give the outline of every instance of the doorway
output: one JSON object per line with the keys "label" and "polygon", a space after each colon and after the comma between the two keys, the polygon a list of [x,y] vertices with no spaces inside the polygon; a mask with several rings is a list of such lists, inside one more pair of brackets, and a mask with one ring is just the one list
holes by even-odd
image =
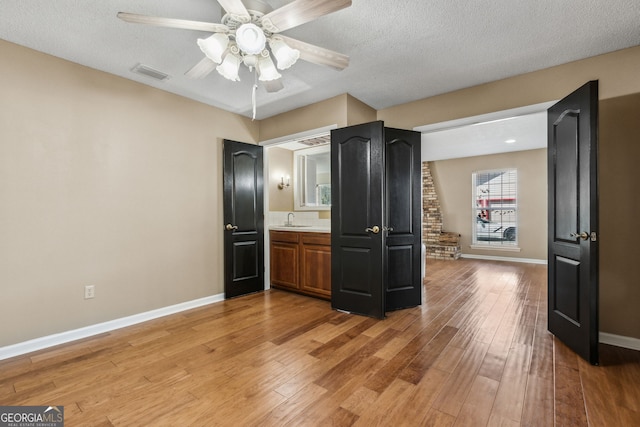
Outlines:
{"label": "doorway", "polygon": [[[537,244],[541,260],[545,258],[544,252],[548,252],[548,329],[574,351],[592,363],[598,364],[598,301],[597,278],[598,270],[596,232],[581,232],[573,229],[597,229],[598,204],[597,199],[598,81],[588,83],[542,113],[524,116],[533,119],[539,114],[541,119],[536,129],[545,129],[534,139],[549,145],[547,149],[534,151],[545,152],[543,157],[538,156],[538,169],[520,181],[521,169],[517,164],[518,159],[501,153],[473,158],[471,167],[473,180],[471,210],[466,217],[481,220],[484,229],[483,236],[498,236],[487,231],[494,223],[491,214],[506,215],[512,220],[513,239],[507,242],[480,242],[475,224],[469,228],[472,238],[471,251],[506,250],[521,252],[520,246]],[[497,133],[487,133],[489,140],[466,135],[467,141],[472,141],[474,150],[504,143],[513,146],[521,141],[519,135],[503,134],[496,138]],[[541,201],[524,209],[520,206],[534,200],[531,189],[545,182],[548,205],[545,209],[536,209],[546,204]],[[498,122],[510,124],[523,117],[516,116],[473,125],[462,129],[478,134],[472,126],[490,126]],[[512,174],[509,184],[492,186],[486,184]],[[527,220],[536,219],[543,225],[545,212],[548,220],[544,227],[527,226]],[[529,232],[531,236],[519,245],[515,236]],[[499,170],[491,170],[494,162],[506,162]],[[480,199],[477,193],[481,183],[485,193]],[[500,151],[520,151],[530,147],[519,147]],[[510,194],[508,204],[502,196],[505,190]],[[455,193],[448,191],[446,197],[455,199]],[[531,163],[535,163],[536,156],[531,154]],[[511,126],[514,133],[521,129]],[[590,258],[590,253],[596,253],[595,258]],[[462,197],[469,195],[462,191]]]}
{"label": "doorway", "polygon": [[[533,263],[546,264],[547,252],[546,230],[547,224],[547,188],[546,165],[547,127],[546,110],[555,102],[549,102],[520,108],[508,110],[415,128],[422,133],[422,163],[427,162],[435,181],[436,192],[439,196],[440,212],[443,231],[461,235],[459,243],[463,249],[464,257],[493,260],[512,260]],[[522,232],[517,241],[473,241],[472,231],[480,226],[475,222],[472,177],[475,172],[508,170],[515,167],[518,172],[517,209],[515,216]],[[494,231],[504,237],[497,226]],[[446,193],[446,199],[441,198]]]}
{"label": "doorway", "polygon": [[[295,209],[294,193],[297,181],[296,175],[297,169],[294,168],[294,153],[306,150],[314,151],[314,147],[328,145],[331,130],[339,126],[336,124],[259,142],[265,149],[264,164],[264,172],[265,194],[264,201],[265,223],[265,239],[264,243],[265,263],[265,289],[269,289],[271,285],[271,263],[269,247],[271,243],[269,233],[270,226],[282,225],[290,220],[294,225],[306,225],[330,229],[330,205],[317,209],[312,208],[302,209]],[[303,231],[305,227],[300,227],[299,231]]]}

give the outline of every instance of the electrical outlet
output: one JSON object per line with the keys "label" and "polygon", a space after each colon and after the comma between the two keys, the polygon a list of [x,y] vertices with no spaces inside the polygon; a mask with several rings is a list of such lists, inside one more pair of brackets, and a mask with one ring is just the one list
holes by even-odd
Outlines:
{"label": "electrical outlet", "polygon": [[95,286],[93,285],[86,285],[84,289],[84,298],[87,299],[91,299],[95,297]]}

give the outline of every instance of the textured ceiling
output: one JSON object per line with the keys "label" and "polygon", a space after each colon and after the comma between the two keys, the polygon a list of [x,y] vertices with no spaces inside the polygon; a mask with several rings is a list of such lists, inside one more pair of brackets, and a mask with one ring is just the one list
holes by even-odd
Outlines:
{"label": "textured ceiling", "polygon": [[[269,94],[260,87],[257,94],[258,120],[347,92],[374,108],[379,109],[640,44],[640,0],[542,0],[530,1],[494,0],[459,1],[453,0],[353,0],[352,6],[290,30],[283,34],[349,55],[350,66],[341,71],[300,61],[291,68],[282,72],[285,89]],[[241,73],[241,82],[229,82],[214,72],[202,80],[189,79],[183,75],[203,57],[195,41],[208,33],[125,23],[115,17],[118,11],[220,23],[220,5],[214,0],[0,0],[0,38],[8,41],[180,95],[245,116],[251,116],[251,88],[254,80],[248,72]],[[162,82],[130,72],[138,62],[171,75],[169,80]],[[266,0],[274,9],[286,4],[289,0]]]}

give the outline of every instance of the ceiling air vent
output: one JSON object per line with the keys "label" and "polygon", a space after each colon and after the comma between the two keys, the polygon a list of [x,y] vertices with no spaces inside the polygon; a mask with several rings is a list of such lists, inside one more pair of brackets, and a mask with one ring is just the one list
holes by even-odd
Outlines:
{"label": "ceiling air vent", "polygon": [[298,143],[312,147],[317,146],[324,145],[330,143],[330,135],[324,135],[322,136],[317,136],[297,141]]}
{"label": "ceiling air vent", "polygon": [[130,70],[135,73],[156,79],[156,80],[165,81],[171,77],[169,75],[160,71],[154,69],[148,66],[142,64],[138,64]]}

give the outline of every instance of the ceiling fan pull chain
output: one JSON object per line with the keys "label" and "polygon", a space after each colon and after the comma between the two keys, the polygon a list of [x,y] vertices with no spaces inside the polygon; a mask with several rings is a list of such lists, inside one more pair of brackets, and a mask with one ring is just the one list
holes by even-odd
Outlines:
{"label": "ceiling fan pull chain", "polygon": [[258,87],[258,83],[257,78],[258,80],[257,73],[257,69],[255,70],[254,79],[254,84],[252,90],[252,106],[253,112],[252,121],[255,120],[256,116],[256,108],[257,110],[256,103],[256,91]]}

